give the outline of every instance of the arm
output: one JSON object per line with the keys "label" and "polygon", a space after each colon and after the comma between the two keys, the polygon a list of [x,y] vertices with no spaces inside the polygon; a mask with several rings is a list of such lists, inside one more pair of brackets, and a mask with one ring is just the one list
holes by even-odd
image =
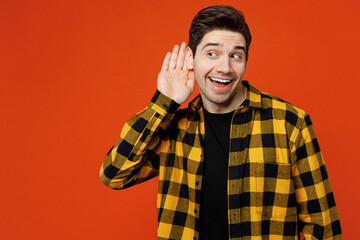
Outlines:
{"label": "arm", "polygon": [[298,216],[300,223],[299,227],[306,239],[342,239],[341,234],[341,230],[332,190],[329,181],[326,168],[315,134],[310,118],[307,114],[304,119],[300,124],[291,153],[295,163],[293,167],[293,174],[295,189],[296,199],[298,206],[299,212]]}
{"label": "arm", "polygon": [[164,134],[174,116],[175,110],[179,107],[181,103],[185,102],[192,93],[194,85],[193,72],[186,68],[185,59],[185,51],[186,45],[184,42],[179,50],[179,45],[175,46],[172,53],[167,53],[157,80],[158,90],[149,104],[145,109],[132,117],[124,126],[120,134],[120,138],[107,155],[103,164],[100,170],[100,178],[103,183],[113,189],[122,189],[144,181],[157,175],[159,166],[159,156],[161,152],[166,153],[167,144],[165,140],[161,146],[160,142],[164,139]]}
{"label": "arm", "polygon": [[159,165],[158,156],[161,150],[159,144],[161,135],[167,128],[174,115],[175,110],[180,106],[178,104],[157,91],[148,106],[143,111],[138,113],[125,123],[120,135],[120,138],[108,153],[100,170],[100,178],[103,183],[113,189],[123,189],[147,180],[157,175]]}

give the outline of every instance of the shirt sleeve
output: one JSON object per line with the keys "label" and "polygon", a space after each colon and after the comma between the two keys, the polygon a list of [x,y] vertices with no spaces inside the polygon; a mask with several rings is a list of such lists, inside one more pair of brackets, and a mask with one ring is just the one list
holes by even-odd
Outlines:
{"label": "shirt sleeve", "polygon": [[121,132],[119,139],[109,152],[106,157],[100,169],[100,178],[103,183],[113,189],[123,189],[157,176],[159,167],[159,152],[164,150],[160,146],[160,136],[167,130],[176,110],[180,105],[157,90],[147,107],[142,111],[136,114],[129,120],[125,124]]}
{"label": "shirt sleeve", "polygon": [[341,229],[333,193],[330,185],[326,168],[312,124],[309,115],[306,115],[299,126],[294,146],[291,150],[291,154],[295,159],[295,163],[292,168],[295,189],[296,199],[299,211],[298,216],[300,223],[299,227],[306,239],[342,239],[341,233]]}

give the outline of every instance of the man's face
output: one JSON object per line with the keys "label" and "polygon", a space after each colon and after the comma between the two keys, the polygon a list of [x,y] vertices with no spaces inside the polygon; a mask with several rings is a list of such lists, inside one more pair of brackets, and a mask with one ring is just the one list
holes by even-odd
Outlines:
{"label": "man's face", "polygon": [[244,86],[240,83],[245,72],[246,66],[246,53],[245,55],[246,41],[241,33],[225,30],[212,30],[204,35],[201,41],[196,48],[196,54],[194,58],[191,51],[192,50],[188,49],[189,65],[194,71],[195,77],[203,103],[206,109],[211,112],[230,112],[239,106],[243,102],[240,102],[244,94]]}

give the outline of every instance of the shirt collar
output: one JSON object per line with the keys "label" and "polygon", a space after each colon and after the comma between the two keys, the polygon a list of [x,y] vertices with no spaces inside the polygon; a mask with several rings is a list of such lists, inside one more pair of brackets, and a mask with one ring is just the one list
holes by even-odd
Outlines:
{"label": "shirt collar", "polygon": [[[242,81],[242,84],[248,88],[246,89],[248,89],[246,98],[242,105],[242,106],[246,106],[256,108],[260,108],[262,107],[261,96],[261,92],[253,86],[250,82],[246,81]],[[201,98],[199,93],[189,104],[189,107],[192,111],[197,112],[202,108],[202,103]]]}
{"label": "shirt collar", "polygon": [[243,104],[245,106],[247,106],[255,108],[261,108],[262,106],[261,96],[261,92],[253,86],[250,82],[246,81],[242,81],[243,85],[247,87],[247,89],[248,89],[246,98]]}

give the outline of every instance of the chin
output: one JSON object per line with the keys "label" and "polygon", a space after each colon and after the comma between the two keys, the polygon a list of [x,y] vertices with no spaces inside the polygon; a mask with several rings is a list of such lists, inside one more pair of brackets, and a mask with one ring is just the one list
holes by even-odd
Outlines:
{"label": "chin", "polygon": [[216,104],[225,104],[229,102],[230,102],[231,99],[230,96],[215,96],[211,98],[207,98],[213,103]]}

